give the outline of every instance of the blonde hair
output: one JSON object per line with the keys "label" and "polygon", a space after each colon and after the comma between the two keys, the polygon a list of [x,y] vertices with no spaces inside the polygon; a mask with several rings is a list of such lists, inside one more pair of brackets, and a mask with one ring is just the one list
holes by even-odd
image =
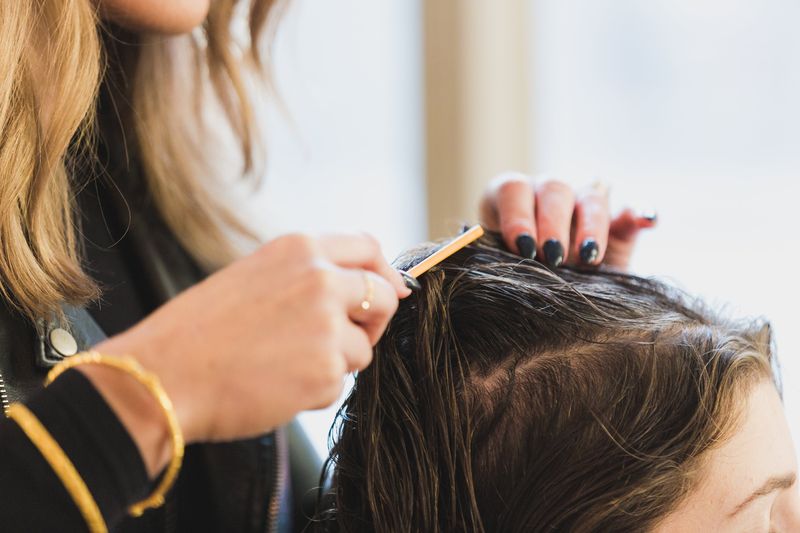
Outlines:
{"label": "blonde hair", "polygon": [[[30,318],[59,312],[60,303],[81,304],[100,295],[97,284],[82,270],[75,219],[75,190],[90,177],[76,175],[69,162],[80,158],[80,150],[91,150],[95,106],[104,71],[104,56],[95,6],[90,0],[0,1],[0,158],[0,274],[2,298]],[[146,183],[163,219],[181,243],[205,269],[212,270],[228,263],[238,255],[230,235],[254,236],[218,198],[203,147],[209,141],[199,112],[210,98],[203,86],[210,85],[243,149],[244,173],[252,171],[257,135],[246,83],[246,71],[258,72],[262,60],[257,43],[277,0],[252,0],[249,13],[249,42],[242,44],[232,38],[231,23],[240,0],[216,0],[202,29],[190,35],[171,37],[142,37],[125,69],[130,84],[131,118]],[[190,113],[178,104],[191,101]]]}

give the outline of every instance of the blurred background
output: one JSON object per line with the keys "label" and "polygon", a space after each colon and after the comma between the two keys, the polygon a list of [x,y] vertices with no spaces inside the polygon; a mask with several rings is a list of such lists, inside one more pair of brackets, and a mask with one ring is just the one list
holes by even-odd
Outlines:
{"label": "blurred background", "polygon": [[[279,30],[274,52],[275,83],[282,101],[265,97],[262,111],[268,128],[268,168],[252,218],[268,237],[292,230],[314,231],[366,230],[378,236],[390,258],[419,241],[453,234],[460,222],[475,220],[479,194],[492,174],[511,169],[558,178],[580,188],[600,178],[611,186],[614,208],[656,209],[660,227],[642,238],[633,265],[634,273],[662,276],[737,315],[767,316],[774,325],[783,369],[786,407],[796,436],[800,435],[800,329],[797,312],[799,248],[800,144],[800,4],[787,0],[440,0],[294,0]],[[301,415],[321,454],[327,449],[327,435],[334,409]]]}

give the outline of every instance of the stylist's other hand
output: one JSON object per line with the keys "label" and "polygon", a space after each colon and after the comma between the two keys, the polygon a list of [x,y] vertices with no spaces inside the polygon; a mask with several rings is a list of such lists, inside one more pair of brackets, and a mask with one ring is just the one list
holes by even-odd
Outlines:
{"label": "stylist's other hand", "polygon": [[[136,326],[96,347],[100,353],[133,356],[148,370],[157,374],[174,404],[187,441],[217,441],[255,436],[285,423],[301,411],[328,406],[340,396],[345,374],[365,368],[371,363],[372,349],[398,307],[398,299],[409,294],[399,274],[387,263],[375,239],[364,235],[315,238],[292,234],[271,241],[255,253],[218,272],[173,299]],[[127,376],[118,377],[113,384],[105,368],[82,368],[97,383],[97,373],[101,374],[99,387],[117,412],[127,410],[117,388]],[[161,423],[157,410],[152,416]]]}
{"label": "stylist's other hand", "polygon": [[481,218],[488,229],[500,231],[508,248],[524,257],[536,258],[554,268],[566,264],[590,266],[602,264],[621,270],[627,269],[640,230],[653,227],[657,222],[654,214],[638,214],[628,209],[612,218],[609,207],[607,187],[599,183],[577,192],[563,182],[548,180],[537,183],[525,174],[507,173],[496,177],[490,183],[481,203]]}

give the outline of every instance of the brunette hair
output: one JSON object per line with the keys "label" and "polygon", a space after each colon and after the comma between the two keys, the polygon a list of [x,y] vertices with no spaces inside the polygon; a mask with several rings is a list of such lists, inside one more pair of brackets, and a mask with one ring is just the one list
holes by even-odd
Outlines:
{"label": "brunette hair", "polygon": [[[715,315],[663,283],[621,273],[564,269],[554,271],[501,250],[498,238],[489,236],[421,277],[422,290],[404,301],[376,349],[373,365],[358,374],[353,388],[338,415],[337,436],[327,465],[334,482],[320,518],[326,529],[348,532],[535,531],[647,531],[675,508],[696,483],[704,454],[735,432],[748,388],[760,379],[773,379],[770,330],[764,321],[731,322]],[[430,245],[403,256],[396,266],[406,269],[432,251]]]}

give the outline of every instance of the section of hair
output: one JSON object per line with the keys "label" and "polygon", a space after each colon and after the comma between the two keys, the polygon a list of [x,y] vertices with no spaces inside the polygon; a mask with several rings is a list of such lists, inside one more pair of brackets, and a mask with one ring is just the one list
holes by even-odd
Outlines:
{"label": "section of hair", "polygon": [[38,1],[29,0],[0,2],[0,178],[0,291],[4,300],[32,318],[57,310],[61,302],[79,303],[97,295],[95,284],[82,271],[77,251],[73,215],[72,185],[65,164],[65,155],[72,140],[88,137],[101,71],[101,52],[94,11],[89,2],[81,0]]}
{"label": "section of hair", "polygon": [[[333,469],[332,501],[320,521],[331,530],[396,532],[419,531],[645,531],[678,505],[693,485],[702,466],[702,455],[734,432],[748,387],[771,376],[769,327],[760,321],[733,323],[720,318],[661,283],[619,273],[563,270],[554,273],[538,263],[503,252],[493,237],[463,251],[420,278],[424,289],[404,302],[376,349],[374,364],[360,374],[339,415],[338,431],[328,467]],[[407,268],[429,253],[429,247],[402,258],[397,266]]]}
{"label": "section of hair", "polygon": [[[218,0],[211,3],[209,15],[201,31],[176,37],[148,36],[138,37],[133,56],[125,67],[132,82],[129,95],[134,112],[131,119],[148,185],[163,217],[183,245],[205,268],[212,270],[226,265],[240,254],[231,237],[242,237],[252,242],[257,238],[225,202],[216,171],[227,173],[229,178],[239,175],[259,175],[255,168],[256,152],[263,147],[256,124],[251,99],[255,82],[268,82],[262,47],[270,45],[271,38],[261,39],[264,30],[272,37],[284,2],[276,0],[255,0],[251,2],[236,0]],[[218,121],[209,125],[209,115],[213,115],[212,122],[226,117],[233,133],[241,145],[243,168],[221,168],[214,162],[224,155],[216,151],[215,130],[219,129]],[[232,24],[242,6],[249,6],[247,31],[234,35]],[[220,109],[219,117],[208,111],[211,107]]]}
{"label": "section of hair", "polygon": [[[89,0],[29,0],[0,2],[0,177],[0,296],[31,319],[59,312],[63,302],[79,305],[99,296],[97,285],[82,270],[74,212],[74,192],[92,177],[85,174],[94,153],[93,125],[98,91],[104,72],[104,47],[98,33],[96,2]],[[253,169],[254,154],[260,149],[246,78],[267,80],[263,64],[269,42],[262,34],[273,34],[280,0],[216,0],[202,29],[190,35],[167,37],[126,35],[124,40],[110,34],[112,61],[123,60],[110,70],[124,75],[114,82],[121,103],[131,111],[123,116],[128,152],[139,159],[149,190],[163,218],[184,247],[209,271],[224,265],[240,254],[233,242],[239,237],[255,238],[220,197],[213,162],[213,135],[203,123],[204,108],[217,101],[242,147],[244,169],[223,169],[231,175],[246,174]],[[237,41],[232,27],[239,8],[246,8],[247,28]]]}

